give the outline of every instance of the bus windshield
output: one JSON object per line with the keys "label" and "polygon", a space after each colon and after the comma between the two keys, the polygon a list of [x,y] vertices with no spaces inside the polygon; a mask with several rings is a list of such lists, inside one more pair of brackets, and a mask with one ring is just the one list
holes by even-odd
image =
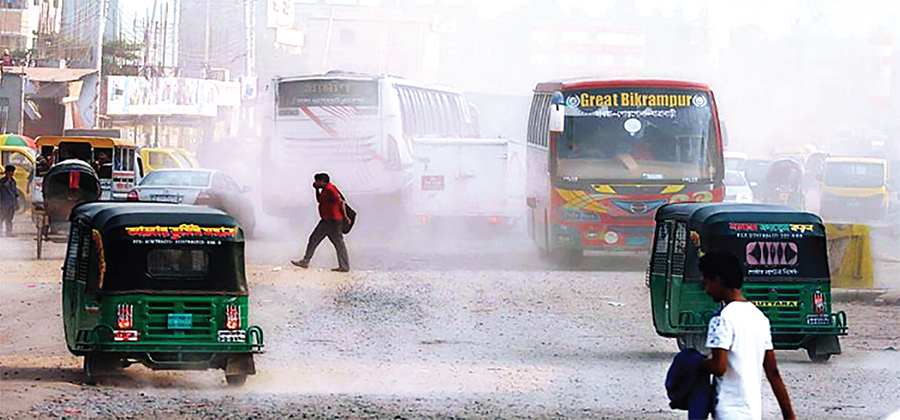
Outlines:
{"label": "bus windshield", "polygon": [[563,177],[596,178],[626,180],[671,180],[690,181],[707,180],[712,177],[713,154],[717,155],[719,145],[715,122],[708,94],[702,91],[665,88],[618,88],[614,89],[579,90],[563,92],[566,102],[566,115],[563,135],[558,141],[558,175]]}
{"label": "bus windshield", "polygon": [[825,175],[825,185],[832,187],[845,188],[875,188],[882,187],[885,182],[885,169],[883,164],[879,163],[845,162],[831,162],[827,164]]}

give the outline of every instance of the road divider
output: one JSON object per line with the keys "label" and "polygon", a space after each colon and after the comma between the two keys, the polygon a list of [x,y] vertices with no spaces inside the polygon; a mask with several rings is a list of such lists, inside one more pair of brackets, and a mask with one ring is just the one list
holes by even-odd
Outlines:
{"label": "road divider", "polygon": [[846,224],[826,223],[828,257],[832,286],[836,288],[848,288],[859,289],[872,288],[874,284],[874,262],[870,237],[870,226],[861,224]]}

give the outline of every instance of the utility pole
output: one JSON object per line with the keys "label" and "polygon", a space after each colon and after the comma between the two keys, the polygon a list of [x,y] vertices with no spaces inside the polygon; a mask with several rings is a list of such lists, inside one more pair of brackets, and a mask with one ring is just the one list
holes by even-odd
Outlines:
{"label": "utility pole", "polygon": [[106,0],[96,0],[99,4],[97,10],[96,22],[97,28],[97,38],[94,44],[94,52],[92,56],[91,68],[93,68],[100,72],[102,65],[103,35],[105,27],[106,5]]}
{"label": "utility pole", "polygon": [[209,59],[210,47],[210,0],[205,0],[205,33],[204,52],[203,67],[202,78],[207,78],[208,76],[210,65]]}
{"label": "utility pole", "polygon": [[165,76],[166,62],[166,54],[168,46],[167,44],[168,24],[168,3],[165,3],[163,7],[162,38],[163,36],[162,45],[162,52],[161,63],[162,75]]}
{"label": "utility pole", "polygon": [[[256,27],[256,0],[245,0],[246,49],[246,65],[244,83],[241,84],[241,97],[243,98],[244,94],[243,89],[245,83],[256,83],[255,79],[256,75],[256,64],[255,59],[256,41],[255,37]],[[248,102],[248,106],[242,106],[241,108],[244,115],[242,119],[242,132],[246,133],[251,131],[254,126],[255,107]]]}
{"label": "utility pole", "polygon": [[104,32],[106,24],[106,8],[107,0],[95,0],[98,2],[96,27],[97,37],[94,50],[92,68],[96,69],[96,82],[94,86],[95,91],[92,103],[93,109],[93,118],[92,127],[99,127],[101,97],[104,93],[100,90],[105,86],[102,82],[103,78],[102,70],[103,56],[103,46]]}

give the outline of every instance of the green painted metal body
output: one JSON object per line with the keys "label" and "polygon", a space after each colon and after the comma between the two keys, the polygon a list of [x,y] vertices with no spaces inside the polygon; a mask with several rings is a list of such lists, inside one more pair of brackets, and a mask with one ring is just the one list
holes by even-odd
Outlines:
{"label": "green painted metal body", "polygon": [[[189,207],[156,214],[150,209],[141,209],[145,214],[130,214],[125,210],[101,223],[95,220],[104,216],[104,212],[93,207],[123,207],[127,204],[95,203],[77,207],[73,212],[67,255],[64,262],[62,288],[63,320],[67,347],[74,355],[83,356],[102,353],[127,363],[141,363],[153,369],[224,369],[229,362],[261,351],[265,343],[261,327],[250,325],[248,299],[243,268],[243,237],[235,221],[220,211],[193,210]],[[149,273],[149,251],[159,249],[200,250],[206,253],[210,266],[207,277],[200,279],[168,280],[169,287],[150,288],[159,280]],[[214,226],[233,226],[237,235],[228,240],[168,240],[149,243],[148,239],[123,240],[123,226],[146,225],[148,220],[157,220],[163,225],[179,225],[183,221],[190,224],[205,221]],[[237,309],[239,324],[228,329],[226,308]],[[130,323],[120,324],[120,308],[128,308]],[[190,286],[181,289],[177,287],[180,281]],[[207,285],[223,286],[214,289]]]}
{"label": "green painted metal body", "polygon": [[[263,343],[262,331],[256,327],[248,327],[248,297],[220,295],[202,296],[190,296],[147,294],[132,294],[110,295],[85,292],[68,293],[64,290],[63,302],[72,311],[64,314],[71,326],[66,328],[67,346],[73,354],[82,355],[92,351],[101,351],[125,353],[191,352],[196,353],[251,353],[259,350]],[[225,331],[225,308],[229,305],[236,305],[240,310],[242,331],[247,331],[250,341],[243,343],[227,343],[218,341],[218,331]],[[133,307],[133,326],[126,329],[137,331],[138,342],[115,342],[112,333],[117,330],[117,309],[124,304]],[[191,324],[190,328],[169,328],[168,319],[170,314],[190,316]],[[72,285],[77,289],[80,285]]]}
{"label": "green painted metal body", "polygon": [[[652,318],[657,334],[666,337],[679,337],[689,335],[705,335],[709,321],[721,307],[706,294],[702,287],[696,266],[700,253],[716,249],[747,250],[751,241],[792,241],[798,244],[801,254],[798,259],[800,264],[822,264],[813,271],[826,274],[807,277],[801,274],[794,276],[774,276],[746,275],[742,291],[743,297],[754,303],[770,320],[775,349],[797,349],[806,346],[820,336],[833,336],[847,335],[847,318],[843,312],[832,312],[831,290],[824,244],[824,226],[805,215],[797,220],[795,226],[817,226],[801,234],[794,232],[767,234],[743,233],[742,241],[723,234],[722,225],[740,228],[758,228],[770,220],[778,220],[790,227],[790,211],[780,208],[781,214],[756,214],[765,206],[741,206],[731,209],[728,205],[712,204],[722,209],[717,220],[708,215],[698,221],[694,213],[704,205],[671,205],[689,208],[682,211],[662,208],[657,216],[657,224],[648,279],[651,297]],[[814,306],[814,296],[818,291],[823,299],[824,308]],[[741,252],[746,269],[751,266]],[[731,216],[738,225],[724,221]],[[729,242],[740,242],[737,247],[730,246]]]}
{"label": "green painted metal body", "polygon": [[[776,349],[797,349],[816,336],[821,335],[830,336],[846,334],[847,324],[846,315],[842,312],[832,313],[830,286],[827,282],[793,283],[773,283],[755,284],[747,281],[742,289],[743,296],[749,301],[756,303],[758,308],[769,318],[773,336],[773,343]],[[710,320],[715,312],[722,306],[715,302],[707,295],[698,281],[686,281],[681,277],[673,277],[669,283],[664,275],[651,275],[651,296],[654,325],[659,335],[666,337],[675,337],[685,334],[705,334]],[[812,307],[813,293],[818,290],[825,296],[826,311],[831,320],[830,325],[807,325],[806,320],[808,315],[815,315]],[[776,302],[797,302],[797,306],[771,306]]]}

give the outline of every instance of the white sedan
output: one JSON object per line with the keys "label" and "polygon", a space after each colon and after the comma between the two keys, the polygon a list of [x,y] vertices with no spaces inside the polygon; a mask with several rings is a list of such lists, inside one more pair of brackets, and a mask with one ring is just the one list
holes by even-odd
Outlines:
{"label": "white sedan", "polygon": [[127,200],[132,201],[163,202],[167,203],[204,205],[222,210],[239,220],[246,236],[251,236],[256,223],[252,203],[244,194],[249,191],[249,187],[241,187],[229,176],[219,171],[204,169],[158,169],[148,174],[128,195]]}
{"label": "white sedan", "polygon": [[753,203],[753,192],[743,173],[736,171],[726,171],[725,178],[725,202],[744,203]]}

